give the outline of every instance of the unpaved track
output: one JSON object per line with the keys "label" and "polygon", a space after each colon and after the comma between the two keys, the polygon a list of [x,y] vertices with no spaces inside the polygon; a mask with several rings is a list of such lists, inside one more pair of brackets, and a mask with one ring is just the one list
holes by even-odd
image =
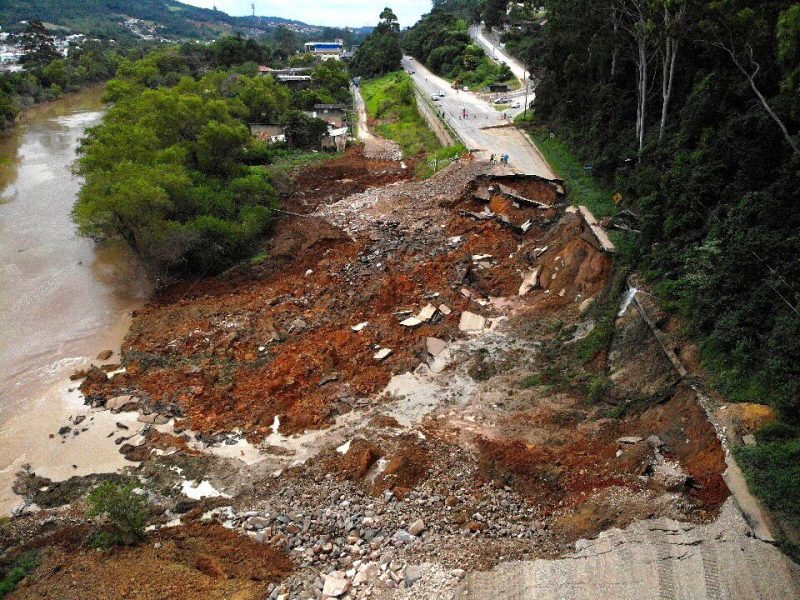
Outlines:
{"label": "unpaved track", "polygon": [[538,149],[518,130],[503,119],[503,114],[487,102],[471,93],[452,89],[447,81],[433,74],[414,58],[404,56],[403,65],[406,70],[415,72],[412,77],[420,92],[430,97],[433,93],[445,95],[436,102],[445,112],[445,118],[465,144],[482,158],[487,159],[492,155],[509,154],[509,164],[520,173],[536,175],[548,179],[558,179],[557,175],[552,169]]}
{"label": "unpaved track", "polygon": [[352,90],[356,111],[358,115],[358,139],[364,143],[364,154],[367,158],[379,160],[402,160],[402,151],[396,142],[375,136],[369,131],[367,114],[364,100],[359,87],[353,86]]}

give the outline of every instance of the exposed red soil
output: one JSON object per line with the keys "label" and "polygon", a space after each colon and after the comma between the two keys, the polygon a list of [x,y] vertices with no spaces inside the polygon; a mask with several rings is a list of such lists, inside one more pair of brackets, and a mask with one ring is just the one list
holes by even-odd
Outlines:
{"label": "exposed red soil", "polygon": [[293,564],[285,554],[265,544],[259,544],[217,524],[193,524],[161,530],[148,538],[148,542],[134,547],[117,549],[110,552],[100,552],[82,545],[89,534],[87,528],[73,528],[60,531],[57,537],[44,538],[48,545],[42,556],[42,565],[8,598],[57,598],[61,600],[107,599],[128,598],[140,600],[183,599],[258,599],[266,597],[268,583],[281,581],[293,571]]}
{"label": "exposed red soil", "polygon": [[[478,438],[475,442],[480,454],[480,471],[487,479],[512,486],[520,493],[549,511],[579,506],[600,489],[615,487],[661,490],[659,480],[643,478],[654,464],[654,449],[644,441],[634,444],[621,444],[616,440],[623,436],[638,436],[644,439],[654,434],[665,444],[661,451],[665,459],[677,461],[692,482],[685,490],[698,508],[711,513],[730,495],[721,474],[725,469],[724,454],[713,428],[695,399],[695,391],[681,386],[670,400],[621,421],[612,419],[591,420],[586,410],[578,419],[573,407],[565,407],[567,420],[576,423],[569,433],[561,429],[561,436],[550,437],[546,443],[534,444],[511,438]],[[558,421],[559,409],[549,409],[550,417],[530,420],[527,412],[517,416],[530,427],[537,423]]]}

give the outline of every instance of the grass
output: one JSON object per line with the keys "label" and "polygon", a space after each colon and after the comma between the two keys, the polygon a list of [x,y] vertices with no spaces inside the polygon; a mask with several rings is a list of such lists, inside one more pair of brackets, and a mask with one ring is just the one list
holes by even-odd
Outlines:
{"label": "grass", "polygon": [[428,153],[424,161],[420,161],[417,166],[415,172],[416,176],[423,179],[427,178],[449,165],[454,160],[464,155],[468,152],[467,148],[460,144],[448,147],[443,147],[431,153]]}
{"label": "grass", "polygon": [[[778,518],[779,523],[787,525],[789,530],[797,531],[800,527],[800,516],[797,511],[800,504],[800,430],[794,427],[778,423],[763,429],[757,433],[758,444],[754,446],[738,446],[734,448],[735,457],[743,471],[749,487]],[[785,539],[779,539],[780,547],[796,561],[800,561],[800,546]]]}
{"label": "grass", "polygon": [[415,156],[421,154],[429,154],[439,151],[442,147],[438,140],[418,111],[411,79],[405,71],[397,71],[376,79],[362,83],[362,93],[369,116],[376,120],[376,132],[383,137],[398,142],[406,156]]}
{"label": "grass", "polygon": [[277,149],[273,152],[270,165],[273,166],[290,170],[300,166],[310,165],[320,163],[340,155],[338,153],[322,151],[317,152],[309,151],[303,151],[288,149],[283,150]]}
{"label": "grass", "polygon": [[39,562],[39,556],[38,552],[33,551],[22,555],[16,562],[11,569],[6,572],[0,580],[0,599],[4,598],[14,590],[20,582],[38,566]]}

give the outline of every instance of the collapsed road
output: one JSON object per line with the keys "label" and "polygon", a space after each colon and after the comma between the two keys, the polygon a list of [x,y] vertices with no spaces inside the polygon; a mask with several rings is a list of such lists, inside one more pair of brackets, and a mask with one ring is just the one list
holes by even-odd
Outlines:
{"label": "collapsed road", "polygon": [[[618,306],[613,253],[586,212],[570,206],[559,183],[542,176],[520,174],[467,156],[427,181],[415,181],[397,161],[369,159],[353,148],[343,156],[296,173],[295,192],[286,198],[282,215],[266,250],[270,260],[208,280],[177,285],[136,313],[123,349],[123,367],[110,376],[99,368],[88,373],[81,387],[93,409],[138,413],[145,430],[118,442],[154,508],[156,542],[98,562],[55,539],[42,576],[19,589],[13,598],[38,598],[48,589],[59,589],[62,598],[116,597],[128,582],[108,575],[138,559],[176,565],[197,535],[232,549],[231,531],[241,536],[242,558],[193,559],[204,598],[226,598],[251,564],[258,575],[235,589],[244,598],[780,598],[800,595],[800,570],[772,546],[754,537],[725,487],[725,452],[692,387],[681,381],[639,312],[628,301]],[[52,507],[51,524],[68,517],[58,509],[83,481],[51,482],[24,471],[16,489],[41,507]],[[167,584],[179,587],[184,580],[165,567],[138,584],[144,597]],[[609,309],[615,316],[611,345],[591,346]],[[24,537],[21,526],[8,534]]]}

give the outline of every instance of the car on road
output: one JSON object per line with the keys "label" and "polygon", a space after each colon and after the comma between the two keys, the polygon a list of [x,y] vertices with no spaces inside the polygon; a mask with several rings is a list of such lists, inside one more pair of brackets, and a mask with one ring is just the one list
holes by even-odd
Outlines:
{"label": "car on road", "polygon": [[439,95],[434,93],[434,94],[431,95],[431,100],[434,101],[439,101]]}
{"label": "car on road", "polygon": [[494,101],[494,104],[508,104],[512,101],[507,97],[501,97]]}
{"label": "car on road", "polygon": [[415,74],[415,70],[411,69],[409,69],[408,72],[409,75],[413,75]]}
{"label": "car on road", "polygon": [[512,104],[511,107],[517,109],[515,108],[520,108],[521,106],[520,102],[517,101]]}
{"label": "car on road", "polygon": [[442,92],[439,92],[438,95],[439,98],[444,98],[445,96],[446,95]]}

